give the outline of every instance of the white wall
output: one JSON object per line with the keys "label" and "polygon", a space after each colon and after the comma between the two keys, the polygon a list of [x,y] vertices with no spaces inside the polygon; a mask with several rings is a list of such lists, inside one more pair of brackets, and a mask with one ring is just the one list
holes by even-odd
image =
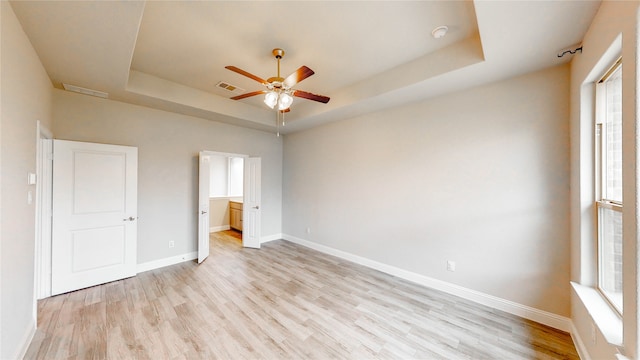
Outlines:
{"label": "white wall", "polygon": [[215,197],[228,196],[228,182],[229,178],[228,171],[228,158],[225,156],[210,156],[209,165],[210,163],[210,197]]}
{"label": "white wall", "polygon": [[242,197],[244,183],[243,179],[244,165],[244,158],[240,157],[232,157],[224,155],[210,155],[210,197]]}
{"label": "white wall", "polygon": [[[139,151],[138,217],[138,264],[144,263],[189,253],[197,250],[197,211],[198,151],[205,150],[249,155],[262,157],[262,236],[274,236],[281,233],[281,217],[282,141],[275,134],[242,128],[206,120],[63,91],[54,90],[54,131],[56,138],[81,141],[137,146]],[[175,241],[175,248],[168,248],[168,241]]]}
{"label": "white wall", "polygon": [[[623,354],[635,360],[640,356],[638,334],[638,282],[637,269],[638,265],[637,174],[637,61],[637,30],[639,1],[603,1],[583,41],[583,53],[574,57],[571,68],[571,224],[572,280],[587,286],[595,285],[595,259],[596,255],[594,233],[594,184],[592,179],[594,171],[593,159],[594,149],[593,118],[592,83],[607,70],[597,65],[611,63],[617,56],[616,51],[621,51],[623,59],[623,202],[623,236],[624,307],[623,311],[624,341]],[[579,297],[573,294],[572,301],[572,318],[577,331],[575,335],[581,338],[590,356],[595,359],[612,358],[617,351],[616,347],[607,343],[599,331],[596,335],[596,343],[592,341],[591,330],[592,320],[586,316],[589,312]],[[621,46],[613,45],[621,35]],[[607,53],[611,48],[614,53]]]}
{"label": "white wall", "polygon": [[[284,145],[283,206],[283,233],[409,271],[566,317],[570,315],[569,264],[569,71],[568,66],[562,66],[462,92],[451,94],[390,110],[334,123],[286,136]],[[457,262],[457,272],[446,271],[447,259]]]}
{"label": "white wall", "polygon": [[243,196],[244,178],[244,158],[236,157],[230,157],[229,160],[229,196],[234,197],[239,197]]}
{"label": "white wall", "polygon": [[0,116],[1,122],[0,162],[1,183],[0,229],[0,332],[0,359],[13,359],[22,356],[35,330],[34,259],[35,229],[35,204],[27,204],[27,194],[31,191],[35,200],[35,186],[27,184],[27,173],[36,173],[36,123],[39,119],[43,125],[51,129],[51,83],[38,57],[22,29],[12,9],[7,1],[0,1],[1,42],[0,79],[1,94]]}

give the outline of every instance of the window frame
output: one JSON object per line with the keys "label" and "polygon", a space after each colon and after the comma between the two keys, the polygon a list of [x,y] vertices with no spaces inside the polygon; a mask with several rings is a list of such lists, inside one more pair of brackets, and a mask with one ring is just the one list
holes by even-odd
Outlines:
{"label": "window frame", "polygon": [[602,262],[602,243],[601,239],[602,235],[602,225],[601,209],[611,210],[622,213],[623,209],[623,202],[608,198],[607,190],[607,132],[606,123],[607,108],[606,90],[606,83],[618,70],[622,71],[622,59],[620,56],[608,69],[602,77],[596,82],[595,121],[595,156],[594,160],[595,164],[595,204],[596,220],[595,224],[596,228],[596,252],[597,256],[596,265],[596,289],[606,301],[611,308],[621,317],[624,309],[622,309],[623,303],[622,302],[620,308],[616,303],[600,285],[603,281]]}

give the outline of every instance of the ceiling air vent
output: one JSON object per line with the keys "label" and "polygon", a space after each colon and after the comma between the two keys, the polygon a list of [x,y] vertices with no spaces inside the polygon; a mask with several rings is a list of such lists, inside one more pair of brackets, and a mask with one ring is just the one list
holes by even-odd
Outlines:
{"label": "ceiling air vent", "polygon": [[63,86],[65,90],[79,93],[87,95],[94,96],[102,98],[108,98],[108,93],[96,90],[94,90],[77,86],[64,83],[63,82]]}
{"label": "ceiling air vent", "polygon": [[246,91],[245,90],[236,86],[223,81],[221,81],[216,84],[216,86],[219,88],[235,93],[243,93]]}

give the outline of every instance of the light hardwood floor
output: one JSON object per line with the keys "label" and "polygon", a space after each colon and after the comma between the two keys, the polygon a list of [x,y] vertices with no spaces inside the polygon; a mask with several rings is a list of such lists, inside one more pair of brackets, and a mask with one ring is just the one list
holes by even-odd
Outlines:
{"label": "light hardwood floor", "polygon": [[26,359],[365,359],[371,358],[394,359],[579,359],[570,337],[566,333],[421,286],[281,240],[264,244],[261,250],[243,249],[236,231],[211,234],[211,256],[201,265],[189,262],[139,274],[135,277],[41,300],[38,304],[38,329],[27,354]]}

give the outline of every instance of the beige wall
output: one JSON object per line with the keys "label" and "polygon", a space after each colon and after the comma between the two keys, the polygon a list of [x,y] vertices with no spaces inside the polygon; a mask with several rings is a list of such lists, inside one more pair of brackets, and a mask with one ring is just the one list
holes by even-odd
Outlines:
{"label": "beige wall", "polygon": [[25,343],[35,329],[34,260],[35,226],[35,204],[27,204],[27,195],[30,190],[35,200],[35,186],[27,184],[27,173],[36,173],[36,124],[38,119],[51,130],[51,83],[40,62],[8,2],[0,1],[1,28],[0,113],[1,126],[0,159],[1,186],[0,229],[0,359],[13,359],[25,350]]}
{"label": "beige wall", "polygon": [[[286,136],[284,145],[283,208],[283,233],[369,259],[566,317],[570,316],[569,265],[569,66],[561,66],[500,82],[386,111],[334,123]],[[457,272],[446,271],[447,259],[457,262]]]}
{"label": "beige wall", "polygon": [[[138,264],[194,252],[197,248],[197,210],[198,152],[203,150],[260,156],[262,160],[262,236],[272,236],[281,233],[281,203],[282,141],[275,134],[242,128],[206,120],[63,91],[54,90],[54,131],[56,138],[71,140],[135,146],[139,148],[138,193]],[[168,248],[169,241],[175,241],[175,248]]]}
{"label": "beige wall", "polygon": [[[604,1],[583,40],[583,53],[573,58],[571,70],[571,216],[572,280],[587,286],[595,286],[596,272],[595,268],[596,254],[594,234],[595,223],[593,174],[594,170],[593,83],[606,71],[606,67],[621,53],[623,60],[623,174],[624,193],[623,225],[624,307],[623,311],[624,347],[620,350],[631,359],[637,359],[639,355],[638,322],[638,283],[637,182],[637,78],[637,51],[638,41],[637,30],[639,1]],[[616,347],[607,343],[598,330],[594,344],[591,332],[593,322],[585,305],[575,293],[572,299],[572,316],[577,332],[575,336],[581,338],[590,356],[595,359],[612,358],[617,351]],[[615,43],[621,35],[621,42]]]}
{"label": "beige wall", "polygon": [[229,200],[228,198],[210,198],[210,228],[214,228],[229,227],[230,223]]}

